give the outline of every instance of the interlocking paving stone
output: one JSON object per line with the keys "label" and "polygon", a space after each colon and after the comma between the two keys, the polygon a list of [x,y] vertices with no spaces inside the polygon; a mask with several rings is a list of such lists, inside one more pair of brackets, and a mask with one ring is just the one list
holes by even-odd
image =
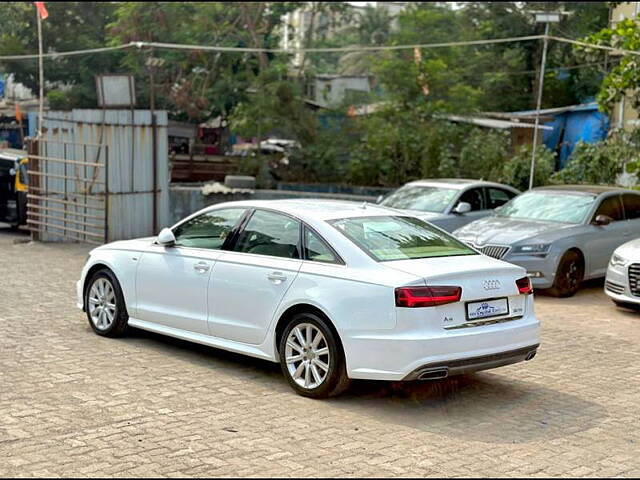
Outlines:
{"label": "interlocking paving stone", "polygon": [[14,243],[25,236],[0,230],[0,476],[168,476],[282,476],[286,477],[349,476],[638,476],[640,466],[640,314],[617,309],[602,292],[602,282],[592,282],[570,300],[536,296],[536,310],[542,322],[542,345],[534,361],[434,383],[357,382],[344,397],[317,402],[294,395],[274,364],[133,329],[124,339],[105,339],[93,334],[83,313],[75,308],[74,285],[90,247],[70,244]]}

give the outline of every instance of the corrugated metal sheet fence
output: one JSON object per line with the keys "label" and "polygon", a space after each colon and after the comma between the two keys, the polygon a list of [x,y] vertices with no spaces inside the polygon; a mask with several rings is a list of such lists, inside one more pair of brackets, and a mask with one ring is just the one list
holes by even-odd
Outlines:
{"label": "corrugated metal sheet fence", "polygon": [[[36,235],[44,241],[85,239],[101,242],[153,235],[168,222],[169,214],[167,113],[163,111],[152,112],[145,110],[74,110],[70,112],[47,112],[43,122],[43,137],[37,146],[39,154],[30,156],[30,169],[34,172],[33,176],[30,211],[37,211],[44,201],[48,208],[55,203],[62,209],[63,220],[78,213],[78,208],[92,216],[82,219],[86,223],[101,223],[99,217],[103,211],[104,227],[82,225],[82,234],[85,226],[92,235],[82,235],[72,230],[59,230],[57,235],[45,225],[31,224],[38,227]],[[47,189],[49,200],[34,198],[42,188]],[[58,218],[46,220],[59,227],[67,225]],[[77,202],[83,202],[83,207],[78,207]],[[102,232],[103,238],[97,237]]]}

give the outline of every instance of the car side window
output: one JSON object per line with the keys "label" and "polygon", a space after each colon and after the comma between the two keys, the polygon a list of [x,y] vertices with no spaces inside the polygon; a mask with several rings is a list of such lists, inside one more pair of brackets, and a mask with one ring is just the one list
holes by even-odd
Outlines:
{"label": "car side window", "polygon": [[614,221],[618,221],[624,218],[621,204],[619,195],[614,195],[606,198],[602,200],[599,206],[592,219],[592,222],[599,215],[605,215],[609,217]]}
{"label": "car side window", "polygon": [[458,202],[468,202],[471,206],[471,211],[475,211],[482,210],[486,209],[485,203],[482,192],[482,188],[472,188],[462,194]]}
{"label": "car side window", "polygon": [[176,239],[176,246],[212,249],[217,249],[221,248],[226,239],[238,222],[246,210],[239,208],[232,209],[215,210],[201,214],[176,227],[173,232]]}
{"label": "car side window", "polygon": [[488,187],[487,189],[488,209],[494,209],[503,205],[509,201],[512,198],[516,196],[516,194],[507,190],[492,187]]}
{"label": "car side window", "polygon": [[301,224],[298,220],[282,214],[260,210],[256,210],[240,234],[233,250],[239,252],[249,253],[296,259],[300,258],[299,245]]}
{"label": "car side window", "polygon": [[640,195],[628,194],[623,194],[622,198],[624,209],[625,214],[625,218],[628,220],[636,219],[640,218]]}
{"label": "car side window", "polygon": [[328,263],[339,263],[339,262],[335,255],[325,242],[314,232],[307,228],[305,228],[305,259],[313,261]]}

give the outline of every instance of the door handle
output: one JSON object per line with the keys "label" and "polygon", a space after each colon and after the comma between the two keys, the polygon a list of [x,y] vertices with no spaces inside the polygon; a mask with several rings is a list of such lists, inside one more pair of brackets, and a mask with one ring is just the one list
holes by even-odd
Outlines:
{"label": "door handle", "polygon": [[199,262],[195,264],[194,265],[194,270],[199,273],[203,273],[207,272],[210,268],[210,265],[205,262]]}
{"label": "door handle", "polygon": [[281,272],[272,272],[267,275],[267,278],[271,281],[275,283],[280,283],[285,281],[287,277]]}

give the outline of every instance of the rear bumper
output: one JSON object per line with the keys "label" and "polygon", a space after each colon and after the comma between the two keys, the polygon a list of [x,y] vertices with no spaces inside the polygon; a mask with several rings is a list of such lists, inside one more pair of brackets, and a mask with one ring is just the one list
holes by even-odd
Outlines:
{"label": "rear bumper", "polygon": [[448,375],[492,368],[524,360],[528,353],[540,344],[540,324],[534,315],[531,300],[527,313],[524,317],[497,324],[450,330],[442,328],[421,328],[404,331],[376,332],[360,332],[354,335],[341,335],[346,356],[348,377],[356,379],[384,380],[397,381],[409,379],[415,371],[446,366],[450,371]]}
{"label": "rear bumper", "polygon": [[526,347],[488,355],[438,362],[422,365],[403,378],[404,381],[417,380],[424,380],[444,378],[448,376],[456,375],[490,369],[530,360],[536,355],[539,344]]}

